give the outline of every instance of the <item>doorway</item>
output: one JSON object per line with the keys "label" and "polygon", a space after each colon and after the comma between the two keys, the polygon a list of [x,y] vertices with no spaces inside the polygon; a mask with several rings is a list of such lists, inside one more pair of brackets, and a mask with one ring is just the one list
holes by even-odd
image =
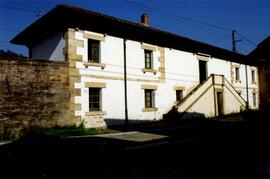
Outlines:
{"label": "doorway", "polygon": [[207,61],[205,61],[199,60],[199,75],[200,83],[201,83],[207,79]]}
{"label": "doorway", "polygon": [[223,99],[223,92],[217,92],[217,111],[219,116],[224,114]]}

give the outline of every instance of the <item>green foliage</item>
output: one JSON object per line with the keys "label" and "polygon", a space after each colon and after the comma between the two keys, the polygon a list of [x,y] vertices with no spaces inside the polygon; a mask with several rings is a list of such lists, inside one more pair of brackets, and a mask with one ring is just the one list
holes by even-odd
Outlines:
{"label": "green foliage", "polygon": [[52,128],[43,127],[37,126],[31,126],[22,130],[15,132],[17,131],[9,129],[3,128],[0,132],[0,141],[13,140],[19,139],[22,138],[28,138],[35,137],[33,138],[40,137],[59,137],[74,136],[93,135],[109,133],[111,133],[114,131],[107,129],[101,129],[91,128],[87,129],[85,128],[81,125],[82,126],[68,126],[64,127],[56,126]]}
{"label": "green foliage", "polygon": [[61,127],[57,126],[52,128],[47,128],[36,126],[31,126],[24,131],[23,136],[26,137],[58,137],[73,136],[92,135],[102,134],[112,132],[109,130],[104,130],[100,129],[92,128],[87,129],[82,126],[75,127],[77,126]]}
{"label": "green foliage", "polygon": [[16,136],[12,130],[7,128],[4,128],[0,129],[0,141],[3,141],[16,139]]}
{"label": "green foliage", "polygon": [[7,58],[5,57],[12,58],[25,58],[26,60],[26,57],[24,55],[16,53],[12,51],[8,50],[4,51],[6,50],[0,50],[0,57],[3,58],[1,57]]}

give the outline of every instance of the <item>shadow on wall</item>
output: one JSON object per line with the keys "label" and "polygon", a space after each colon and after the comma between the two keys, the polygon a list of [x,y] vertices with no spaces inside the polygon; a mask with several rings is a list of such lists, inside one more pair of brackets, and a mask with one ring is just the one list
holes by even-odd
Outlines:
{"label": "shadow on wall", "polygon": [[[168,113],[164,115],[163,114],[163,119],[166,120],[170,121],[179,120],[199,119],[205,118],[205,115],[202,113],[192,112],[188,112],[180,113],[176,110],[177,111],[171,111]],[[125,119],[105,119],[106,126],[110,127],[111,126],[118,126],[125,125]],[[146,120],[140,119],[129,119],[128,122],[128,124],[136,124],[151,123],[160,120],[150,120],[144,119]]]}
{"label": "shadow on wall", "polygon": [[[110,119],[108,118],[104,120],[106,124],[106,126],[118,126],[125,125],[125,119]],[[130,124],[139,124],[152,122],[157,120],[147,120],[139,119],[141,120],[137,119],[129,119],[128,122]]]}

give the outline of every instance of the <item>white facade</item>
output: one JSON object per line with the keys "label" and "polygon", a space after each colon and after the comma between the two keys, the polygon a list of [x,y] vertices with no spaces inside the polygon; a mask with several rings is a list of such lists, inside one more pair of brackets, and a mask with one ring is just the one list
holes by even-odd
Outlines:
{"label": "white facade", "polygon": [[40,43],[33,46],[31,50],[32,52],[32,58],[35,59],[48,60],[63,61],[65,60],[64,56],[63,49],[65,45],[64,37],[63,36],[63,32],[59,32],[50,38],[45,40]]}
{"label": "white facade", "polygon": [[[175,88],[180,87],[183,91],[184,97],[199,84],[199,55],[174,49],[164,48],[164,52],[160,51],[158,46],[154,44],[145,44],[153,49],[153,69],[157,72],[144,72],[145,63],[144,58],[144,43],[130,40],[126,40],[126,47],[127,77],[127,95],[128,117],[130,121],[159,120],[163,118],[163,114],[169,112],[176,103],[176,95]],[[122,38],[96,33],[77,30],[75,33],[75,39],[83,41],[83,47],[77,47],[76,50],[77,55],[82,55],[82,62],[76,62],[76,68],[79,69],[80,79],[80,83],[75,83],[74,87],[81,90],[81,96],[75,96],[75,103],[81,105],[81,110],[75,111],[75,116],[80,116],[84,122],[86,127],[99,127],[113,123],[122,122],[125,118],[124,79],[124,45]],[[219,59],[209,56],[207,59],[207,71],[208,75],[213,74],[223,75],[237,90],[241,91],[241,95],[246,101],[246,90],[245,65],[243,65],[228,61],[230,59]],[[57,34],[54,38],[46,40],[39,45],[33,48],[33,57],[60,60],[64,60],[63,52],[64,44],[61,34]],[[89,114],[89,87],[85,84],[94,82],[106,85],[101,88],[101,113],[102,119],[93,117],[93,114]],[[103,66],[87,65],[88,59],[88,39],[84,37],[84,33],[96,36],[104,37],[104,41],[100,41],[100,62]],[[257,68],[248,66],[248,79],[249,103],[252,108],[258,108],[258,87]],[[145,110],[145,94],[143,86],[155,86],[155,110]],[[209,101],[208,93],[206,94],[197,106],[193,106],[192,111],[202,112],[209,116],[213,116],[213,107]],[[239,104],[233,99],[232,94],[224,92],[224,113],[227,114],[235,112],[239,112]],[[234,66],[239,67],[240,73],[240,81],[235,81]],[[162,76],[161,67],[162,63],[159,58],[164,58],[165,76]],[[255,82],[251,80],[251,70],[255,70],[256,78]],[[256,106],[253,106],[253,92],[257,95],[256,102]],[[209,115],[202,109],[206,107],[211,110]],[[233,108],[237,105],[237,109]]]}

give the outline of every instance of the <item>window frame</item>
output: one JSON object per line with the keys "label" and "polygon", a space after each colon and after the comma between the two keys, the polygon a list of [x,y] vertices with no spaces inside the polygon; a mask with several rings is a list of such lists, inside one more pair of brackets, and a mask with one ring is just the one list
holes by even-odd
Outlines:
{"label": "window frame", "polygon": [[176,102],[180,102],[183,98],[183,90],[175,90],[176,98]]}
{"label": "window frame", "polygon": [[256,79],[255,78],[255,70],[251,70],[251,75],[252,83],[255,83]]}
{"label": "window frame", "polygon": [[[89,102],[89,111],[92,112],[98,111],[102,111],[101,98],[102,92],[102,88],[89,88],[89,98],[88,96]],[[95,92],[98,92],[96,96],[92,96],[94,95],[90,93],[94,92],[92,91],[95,90]],[[96,108],[91,107],[95,104],[97,104],[98,107]],[[95,98],[98,98],[98,100],[91,100]]]}
{"label": "window frame", "polygon": [[[88,52],[87,50],[88,56],[88,62],[95,63],[100,63],[101,61],[101,44],[99,40],[89,39],[88,40]],[[97,59],[93,59],[93,55],[92,51],[93,45],[91,45],[95,43],[99,44],[98,45],[98,55]]]}
{"label": "window frame", "polygon": [[253,107],[256,107],[257,105],[257,98],[256,93],[252,93],[253,95],[252,94],[253,103]]}
{"label": "window frame", "polygon": [[[145,108],[155,108],[155,90],[153,89],[146,89],[144,90],[145,100]],[[148,100],[147,98],[149,97],[150,99]]]}
{"label": "window frame", "polygon": [[235,79],[236,81],[240,81],[240,68],[239,67],[235,67]]}
{"label": "window frame", "polygon": [[[153,64],[154,66],[153,61],[153,51],[145,49],[144,50],[144,57],[145,65],[145,69],[153,69]],[[148,59],[147,54],[151,55],[150,56]],[[149,63],[149,67],[148,65]]]}

